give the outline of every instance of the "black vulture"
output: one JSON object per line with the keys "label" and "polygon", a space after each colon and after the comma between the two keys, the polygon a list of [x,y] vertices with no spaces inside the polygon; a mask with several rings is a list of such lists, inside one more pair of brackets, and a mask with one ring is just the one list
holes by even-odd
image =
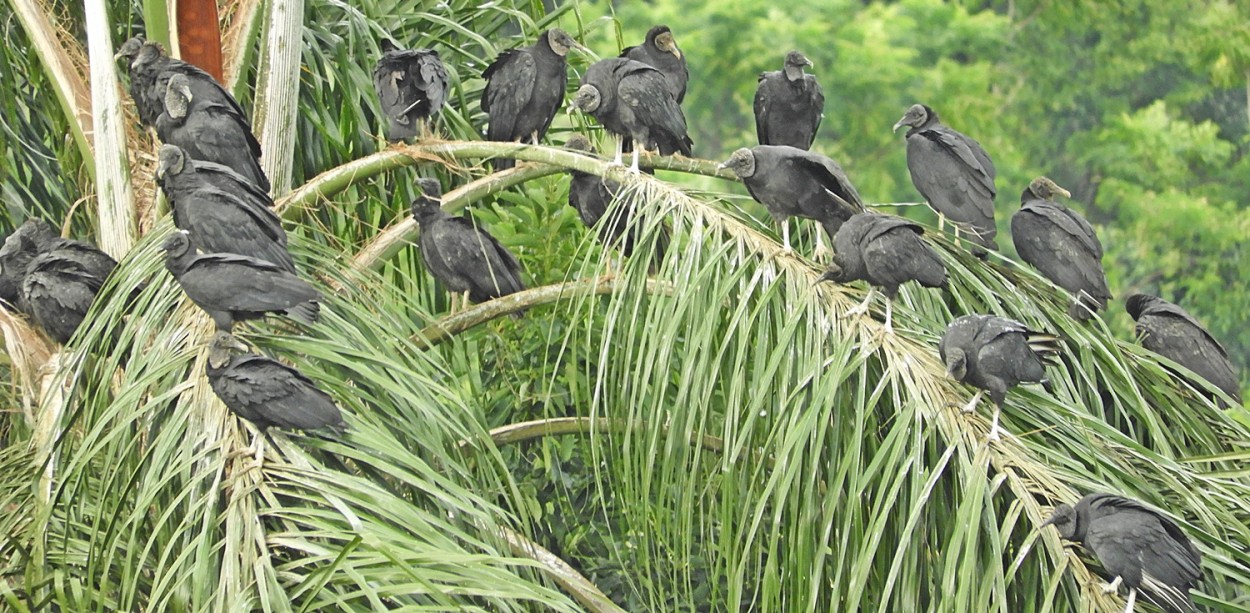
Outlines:
{"label": "black vulture", "polygon": [[887,298],[884,331],[892,333],[891,318],[892,304],[901,284],[913,280],[928,288],[944,288],[948,285],[946,268],[938,254],[921,237],[924,229],[915,222],[895,216],[866,212],[853,216],[842,225],[834,238],[835,255],[827,270],[819,280],[843,283],[859,280],[867,281],[872,287],[863,303],[846,314],[851,315],[865,313],[878,286]]}
{"label": "black vulture", "polygon": [[446,100],[448,77],[446,69],[437,52],[431,49],[401,49],[388,39],[383,39],[380,44],[383,55],[379,60],[373,74],[375,88],[380,100],[382,110],[387,119],[387,141],[400,141],[417,135],[420,127],[440,111]]}
{"label": "black vulture", "polygon": [[[628,137],[633,140],[631,172],[638,173],[638,149],[658,149],[661,155],[671,155],[678,152],[690,157],[692,142],[688,136],[685,117],[675,99],[667,94],[665,77],[658,69],[633,60],[622,58],[608,58],[591,65],[581,80],[581,86],[570,106],[592,115],[609,131],[623,139]],[[621,164],[622,141],[619,141],[613,164]]]}
{"label": "black vulture", "polygon": [[250,257],[225,253],[213,253],[196,255],[187,231],[181,230],[166,240],[162,247],[166,252],[166,267],[179,283],[188,297],[210,315],[219,330],[229,332],[235,321],[261,318],[267,313],[281,313],[310,325],[318,319],[320,294],[310,285],[290,272],[267,262]]}
{"label": "black vulture", "polygon": [[996,407],[989,436],[992,441],[998,438],[999,413],[1008,389],[1022,382],[1039,382],[1049,391],[1053,391],[1044,369],[1044,363],[1059,351],[1059,337],[1028,329],[1023,323],[990,315],[966,315],[956,319],[947,328],[940,341],[939,354],[946,367],[948,376],[981,389],[964,408],[964,412],[972,412],[983,393],[987,392]]}
{"label": "black vulture", "polygon": [[1080,543],[1096,557],[1111,581],[1104,589],[1109,593],[1117,592],[1121,584],[1129,588],[1126,613],[1133,611],[1138,591],[1148,600],[1168,613],[1189,613],[1197,610],[1189,594],[1201,577],[1201,554],[1178,525],[1166,515],[1138,501],[1108,493],[1093,493],[1081,498],[1075,506],[1060,505],[1043,525],[1054,525],[1062,538]]}
{"label": "black vulture", "polygon": [[441,188],[436,179],[424,178],[418,182],[423,195],[412,202],[412,212],[420,228],[418,247],[427,268],[432,275],[454,293],[467,292],[470,300],[476,303],[511,294],[526,289],[520,278],[521,266],[514,256],[490,234],[467,219],[450,215],[441,208]]}
{"label": "black vulture", "polygon": [[1053,200],[1055,194],[1070,197],[1070,193],[1046,177],[1038,177],[1031,182],[1021,195],[1022,207],[1011,218],[1012,239],[1020,257],[1057,285],[1073,294],[1076,299],[1069,309],[1069,315],[1079,320],[1088,320],[1096,311],[1104,309],[1111,296],[1101,262],[1103,251],[1102,246],[1092,227],[1080,214]]}
{"label": "black vulture", "polygon": [[[586,49],[560,28],[553,28],[543,32],[533,45],[502,52],[482,75],[487,82],[482,94],[480,107],[488,116],[487,139],[493,141],[519,141],[537,144],[545,135],[555,115],[563,103],[567,84],[566,56],[571,48]],[[511,168],[514,163],[512,159],[495,159],[495,169]]]}
{"label": "black vulture", "polygon": [[[957,236],[961,230],[970,234],[972,241],[984,247],[998,249],[994,238],[997,232],[994,220],[994,207],[996,170],[988,155],[977,141],[942,124],[934,110],[926,105],[912,105],[894,127],[895,132],[900,126],[910,126],[906,134],[908,167],[914,185],[942,220],[949,219],[955,224]],[[984,250],[973,248],[973,253],[984,257]]]}
{"label": "black vulture", "polygon": [[1225,349],[1200,323],[1181,307],[1158,297],[1135,293],[1126,300],[1126,309],[1136,322],[1136,333],[1144,347],[1177,363],[1196,373],[1224,392],[1238,403],[1242,401],[1239,380]]}
{"label": "black vulture", "polygon": [[805,66],[812,66],[810,60],[798,51],[790,51],[785,58],[782,70],[761,73],[758,78],[758,85],[754,100],[754,111],[759,145],[786,145],[805,150],[810,149],[823,118],[824,98],[822,89],[813,75],[805,74],[803,70]]}
{"label": "black vulture", "polygon": [[178,146],[164,144],[160,149],[156,174],[171,205],[175,226],[189,231],[193,247],[205,253],[230,253],[257,258],[294,273],[295,267],[287,248],[287,238],[279,217],[271,210],[272,200],[248,181],[228,168],[214,163],[190,160]]}
{"label": "black vulture", "polygon": [[271,186],[259,163],[261,148],[244,117],[224,104],[196,99],[190,87],[190,81],[183,74],[175,74],[169,79],[164,111],[156,121],[156,131],[162,142],[180,147],[193,159],[218,163],[229,167],[253,182],[262,190],[268,192]]}
{"label": "black vulture", "polygon": [[[622,187],[619,182],[589,173],[570,170],[571,180],[569,190],[569,204],[576,210],[586,227],[594,229],[609,209],[612,202],[621,192]],[[613,211],[613,216],[598,227],[598,238],[603,245],[617,248],[626,257],[631,257],[638,232],[642,231],[642,221],[636,219],[634,201],[621,202]],[[576,133],[566,141],[565,147],[574,150],[594,154],[595,150],[588,138]],[[663,236],[657,239],[654,262],[661,262],[666,248],[667,237]]]}
{"label": "black vulture", "polygon": [[345,428],[340,412],[334,401],[311,380],[296,369],[264,356],[248,353],[233,355],[232,350],[248,351],[247,347],[227,333],[219,331],[215,335],[209,351],[206,373],[213,391],[232,412],[252,423],[262,431],[270,427],[310,430],[325,428],[339,431]]}
{"label": "black vulture", "polygon": [[755,147],[738,149],[720,167],[730,169],[741,178],[753,198],[763,204],[782,228],[784,248],[790,251],[789,230],[785,219],[794,216],[818,221],[832,240],[844,222],[864,210],[864,205],[854,186],[837,162],[823,155],[788,146],[759,145]]}
{"label": "black vulture", "polygon": [[134,38],[126,42],[117,56],[129,58],[130,92],[135,101],[142,124],[155,126],[157,120],[164,110],[169,78],[176,74],[186,76],[193,97],[203,103],[214,103],[221,104],[231,109],[246,121],[247,116],[232,95],[213,77],[195,65],[167,56],[158,42],[145,42],[142,38],[137,38],[138,46],[136,51]]}
{"label": "black vulture", "polygon": [[40,254],[31,260],[22,281],[22,301],[34,321],[59,343],[66,344],[84,320],[87,312],[108,276],[117,265],[116,261],[98,248],[83,242],[56,237],[52,239]]}
{"label": "black vulture", "polygon": [[22,296],[22,284],[30,262],[59,237],[55,228],[43,220],[29,219],[8,236],[0,250],[0,298],[20,312],[29,313]]}
{"label": "black vulture", "polygon": [[664,75],[668,90],[678,104],[683,103],[689,77],[689,73],[686,59],[676,42],[669,27],[664,25],[657,25],[648,30],[643,44],[624,48],[618,57],[634,60],[656,68]]}

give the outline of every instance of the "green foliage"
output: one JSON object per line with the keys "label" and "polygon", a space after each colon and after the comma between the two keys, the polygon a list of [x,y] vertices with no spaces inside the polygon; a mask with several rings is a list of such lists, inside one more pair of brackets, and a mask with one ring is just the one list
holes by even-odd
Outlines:
{"label": "green foliage", "polygon": [[[352,430],[339,438],[280,432],[266,446],[263,468],[251,464],[248,428],[215,401],[202,375],[208,324],[162,271],[156,245],[169,226],[161,223],[136,247],[85,329],[62,354],[37,418],[9,412],[2,426],[10,445],[0,451],[0,598],[15,611],[56,605],[64,610],[378,610],[576,610],[572,595],[506,538],[513,530],[555,552],[626,610],[1120,611],[1123,606],[1101,593],[1085,559],[1038,525],[1052,505],[1098,489],[1138,497],[1173,512],[1207,557],[1198,602],[1212,611],[1244,611],[1250,579],[1250,476],[1244,468],[1247,425],[1218,410],[1173,369],[1131,342],[1126,315],[1079,325],[1064,314],[1068,297],[1030,270],[998,259],[980,263],[932,228],[927,233],[952,271],[949,292],[905,287],[895,307],[896,336],[883,336],[876,319],[843,316],[864,289],[813,284],[822,264],[779,252],[771,225],[725,181],[664,171],[656,179],[616,175],[649,213],[641,251],[628,261],[601,247],[568,206],[563,174],[541,178],[474,202],[469,213],[519,256],[531,286],[613,274],[624,288],[606,297],[575,295],[461,332],[432,348],[412,340],[448,310],[450,300],[409,247],[370,273],[347,269],[352,256],[407,216],[414,175],[437,176],[449,190],[489,173],[475,158],[416,154],[420,163],[365,173],[286,218],[298,265],[327,293],[322,323],[304,329],[279,319],[242,327],[241,336],[261,351],[298,366],[342,406]],[[540,2],[308,1],[295,184],[383,149],[370,76],[379,38],[438,49],[452,74],[452,99],[436,126],[449,141],[481,138],[480,70],[497,54],[557,22],[609,57],[660,21],[671,25],[693,68],[687,110],[700,158],[719,159],[755,139],[750,107],[757,72],[777,69],[784,51],[798,47],[814,60],[829,101],[817,148],[842,161],[869,201],[912,202],[901,137],[888,129],[908,105],[922,100],[986,145],[998,163],[1002,226],[1024,182],[1043,172],[1072,187],[1102,231],[1114,290],[1155,289],[1187,306],[1244,360],[1250,340],[1237,324],[1247,285],[1244,128],[1220,103],[1245,63],[1236,46],[1218,39],[1220,21],[1245,10],[1219,1],[1203,12],[1157,0],[1111,6],[1020,1],[981,9],[931,0],[863,4],[849,0],[776,6],[760,1],[617,3],[615,22],[606,3],[567,4],[547,17]],[[1003,412],[1008,440],[986,444],[987,406],[969,416],[952,409],[971,393],[945,378],[933,346],[952,316],[993,311],[1066,338],[1053,392],[1013,389]],[[75,163],[54,112],[33,113],[41,86],[34,75],[16,102],[22,138]],[[556,417],[586,418],[583,433],[504,444],[487,436],[491,428]],[[83,179],[13,153],[4,170],[28,165],[88,192]],[[662,224],[673,238],[666,259],[648,268]],[[142,279],[149,283],[133,304],[120,298]],[[10,48],[0,69],[30,63]]]}

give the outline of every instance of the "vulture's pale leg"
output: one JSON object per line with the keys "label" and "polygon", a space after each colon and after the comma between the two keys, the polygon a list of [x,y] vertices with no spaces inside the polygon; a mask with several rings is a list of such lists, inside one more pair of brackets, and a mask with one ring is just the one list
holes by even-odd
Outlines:
{"label": "vulture's pale leg", "polygon": [[818,229],[816,233],[816,244],[813,253],[813,258],[819,261],[827,260],[832,251],[831,247],[826,247],[823,240],[824,232],[822,229]]}
{"label": "vulture's pale leg", "polygon": [[533,145],[539,145],[539,137],[537,132],[536,130],[531,133],[531,140]]}
{"label": "vulture's pale leg", "polygon": [[622,157],[623,155],[623,143],[624,137],[622,137],[617,139],[615,154],[614,158],[611,164],[613,166],[623,166],[623,161]]}
{"label": "vulture's pale leg", "polygon": [[1119,587],[1122,582],[1122,576],[1117,576],[1114,580],[1108,583],[1104,584],[1101,588],[1103,593],[1108,594],[1112,594],[1117,593]]}
{"label": "vulture's pale leg", "polygon": [[961,411],[965,413],[970,413],[975,411],[977,404],[984,393],[983,391],[978,391],[967,404],[961,407]]}
{"label": "vulture's pale leg", "polygon": [[997,404],[995,404],[991,427],[988,436],[988,440],[993,441],[999,440],[1000,436],[1000,429],[999,424],[1001,409]]}
{"label": "vulture's pale leg", "polygon": [[1133,613],[1137,594],[1137,588],[1130,588],[1129,594],[1126,606],[1125,613]]}
{"label": "vulture's pale leg", "polygon": [[639,150],[642,145],[638,141],[634,141],[634,144],[632,152],[632,161],[629,169],[630,173],[637,175],[640,174],[639,161]]}
{"label": "vulture's pale leg", "polygon": [[892,326],[892,305],[893,299],[887,296],[886,305],[885,323],[883,328],[885,335],[893,335],[894,333]]}
{"label": "vulture's pale leg", "polygon": [[792,252],[792,248],[790,243],[789,228],[789,224],[788,220],[782,220],[781,222],[783,238],[783,251],[788,254]]}
{"label": "vulture's pale leg", "polygon": [[876,287],[870,287],[870,289],[866,296],[864,301],[855,307],[848,310],[845,314],[846,317],[855,316],[862,316],[868,312],[871,302],[875,296],[876,292]]}

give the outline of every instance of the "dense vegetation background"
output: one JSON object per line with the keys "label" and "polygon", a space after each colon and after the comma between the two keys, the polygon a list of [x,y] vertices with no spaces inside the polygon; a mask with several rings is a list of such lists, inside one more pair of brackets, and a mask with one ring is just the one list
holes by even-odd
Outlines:
{"label": "dense vegetation background", "polygon": [[[151,180],[153,142],[127,121],[132,215],[142,237],[123,265],[127,279],[153,279],[132,316],[116,302],[102,301],[91,329],[54,357],[19,320],[3,320],[13,386],[7,389],[0,484],[0,598],[11,608],[218,610],[352,608],[576,609],[612,610],[596,592],[628,610],[1115,611],[1079,558],[1034,528],[1053,504],[1099,488],[1142,498],[1175,512],[1207,556],[1200,602],[1214,610],[1242,611],[1250,604],[1250,494],[1244,413],[1219,411],[1132,341],[1121,298],[1141,290],[1181,303],[1223,340],[1246,378],[1250,161],[1250,8],[1235,2],[821,2],[781,4],[756,0],[544,3],[306,0],[295,13],[302,29],[289,176],[296,191],[279,201],[299,261],[330,293],[327,322],[305,331],[274,323],[249,328],[247,340],[307,371],[349,412],[353,432],[341,440],[282,436],[260,471],[230,452],[247,446],[249,435],[210,395],[200,375],[205,324],[164,275],[155,245],[167,229]],[[718,161],[755,138],[750,108],[757,73],[776,69],[790,47],[809,55],[827,95],[826,117],[815,148],[839,160],[870,203],[916,203],[894,122],[912,102],[928,102],[949,124],[979,139],[998,164],[1000,244],[1012,256],[1006,223],[1027,180],[1044,173],[1074,193],[1073,204],[1099,227],[1115,301],[1104,324],[1079,325],[1064,317],[1064,296],[1031,272],[999,261],[985,267],[932,231],[952,270],[951,293],[906,290],[896,315],[900,336],[882,340],[877,322],[837,317],[862,297],[862,288],[811,287],[820,263],[776,254],[775,229],[739,188],[703,164],[629,183],[672,228],[675,248],[648,282],[645,253],[615,270],[602,298],[570,290],[524,316],[470,327],[431,347],[420,341],[447,310],[447,299],[403,241],[414,236],[407,214],[415,173],[475,188],[456,200],[519,255],[534,286],[602,276],[610,263],[566,203],[565,167],[604,172],[603,166],[541,147],[519,154],[536,164],[493,179],[477,158],[499,151],[455,145],[481,139],[480,72],[500,50],[530,42],[539,30],[558,23],[605,58],[638,41],[654,22],[671,26],[693,72],[685,107],[698,157]],[[104,211],[99,167],[64,102],[22,11],[47,14],[86,87],[85,36],[103,30],[114,46],[147,26],[160,4],[108,3],[109,25],[88,22],[80,5],[11,0],[1,9],[0,79],[17,87],[0,101],[0,189],[6,230],[32,214],[67,225],[75,237],[99,237]],[[1012,393],[1004,422],[1019,438],[987,447],[984,420],[951,411],[970,391],[943,379],[935,339],[952,316],[973,311],[1010,315],[1068,338],[1054,396],[1035,389]],[[370,76],[380,36],[441,51],[455,90],[440,127],[449,142],[383,152]],[[284,18],[243,2],[222,4],[228,58],[238,58],[240,100],[272,111],[284,102],[255,89],[276,50],[259,41]],[[525,542],[538,542],[598,587],[572,586]],[[557,144],[584,120],[561,116],[550,140]],[[924,206],[887,209],[933,222]],[[573,54],[571,80],[593,59]],[[532,431],[507,426],[557,418]],[[351,178],[334,170],[357,159]]]}

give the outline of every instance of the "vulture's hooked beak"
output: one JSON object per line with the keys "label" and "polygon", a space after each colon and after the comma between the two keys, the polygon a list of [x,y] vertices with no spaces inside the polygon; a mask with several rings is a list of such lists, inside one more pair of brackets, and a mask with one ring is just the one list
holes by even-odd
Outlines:
{"label": "vulture's hooked beak", "polygon": [[897,130],[904,125],[904,121],[905,120],[901,119],[896,123],[894,124],[892,129],[892,133],[897,133]]}
{"label": "vulture's hooked beak", "polygon": [[1061,194],[1067,198],[1072,198],[1070,191],[1061,187],[1056,186],[1057,190],[1056,193]]}

